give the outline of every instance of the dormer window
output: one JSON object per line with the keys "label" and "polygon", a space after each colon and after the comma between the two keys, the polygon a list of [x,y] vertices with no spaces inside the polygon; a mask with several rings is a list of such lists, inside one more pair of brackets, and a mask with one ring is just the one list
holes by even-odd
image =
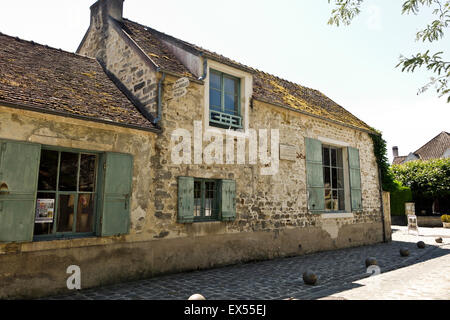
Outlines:
{"label": "dormer window", "polygon": [[241,100],[241,79],[225,73],[211,69],[210,68],[209,103],[209,116],[210,126],[223,128],[238,129],[242,129]]}

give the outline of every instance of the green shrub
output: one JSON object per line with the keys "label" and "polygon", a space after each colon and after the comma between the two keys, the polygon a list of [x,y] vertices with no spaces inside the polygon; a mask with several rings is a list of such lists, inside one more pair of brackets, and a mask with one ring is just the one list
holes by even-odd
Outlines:
{"label": "green shrub", "polygon": [[412,202],[413,197],[412,196],[412,192],[410,188],[408,187],[403,186],[400,182],[396,181],[395,182],[395,186],[396,184],[395,190],[391,191],[390,197],[391,215],[396,216],[404,216],[405,214],[405,203],[408,202]]}
{"label": "green shrub", "polygon": [[450,223],[450,215],[442,215],[441,218],[442,222],[446,223]]}

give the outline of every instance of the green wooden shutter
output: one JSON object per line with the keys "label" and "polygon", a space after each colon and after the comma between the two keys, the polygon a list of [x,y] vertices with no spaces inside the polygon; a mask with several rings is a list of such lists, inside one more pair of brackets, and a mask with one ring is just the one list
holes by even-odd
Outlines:
{"label": "green wooden shutter", "polygon": [[236,184],[234,180],[222,180],[220,183],[220,191],[219,195],[220,197],[220,201],[221,221],[234,221],[236,218]]}
{"label": "green wooden shutter", "polygon": [[352,211],[362,210],[362,199],[361,184],[360,161],[359,154],[359,150],[354,148],[349,147],[348,150],[349,172],[350,178],[351,200],[352,207]]}
{"label": "green wooden shutter", "polygon": [[308,209],[311,211],[321,211],[325,209],[325,193],[323,175],[322,150],[322,143],[318,140],[313,139],[309,138],[305,138],[306,156],[307,185],[308,201]]}
{"label": "green wooden shutter", "polygon": [[0,184],[5,190],[0,193],[0,242],[23,242],[32,241],[33,235],[36,198],[41,146],[36,144],[5,141],[0,140]]}
{"label": "green wooden shutter", "polygon": [[194,219],[194,177],[178,177],[178,223],[193,223]]}
{"label": "green wooden shutter", "polygon": [[99,203],[100,225],[97,232],[102,236],[112,236],[128,234],[130,226],[130,200],[132,192],[133,162],[132,156],[128,154],[110,153],[104,153],[101,158],[100,175],[103,179],[99,189],[100,199]]}

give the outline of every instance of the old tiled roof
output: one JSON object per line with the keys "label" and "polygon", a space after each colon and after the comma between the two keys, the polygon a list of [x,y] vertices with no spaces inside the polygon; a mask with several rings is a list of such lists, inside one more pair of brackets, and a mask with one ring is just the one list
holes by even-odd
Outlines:
{"label": "old tiled roof", "polygon": [[0,103],[6,103],[39,111],[47,112],[122,125],[148,130],[154,130],[152,123],[140,113],[137,109],[106,75],[103,69],[96,60],[31,42],[8,36],[0,33]]}
{"label": "old tiled roof", "polygon": [[450,133],[446,132],[442,132],[416,151],[413,153],[416,155],[422,160],[427,160],[441,158],[444,154],[446,150],[450,148]]}
{"label": "old tiled roof", "polygon": [[170,42],[174,42],[191,52],[198,55],[201,54],[205,57],[246,71],[252,73],[254,77],[254,90],[253,97],[258,100],[291,108],[309,114],[325,118],[336,122],[342,124],[373,132],[372,128],[320,92],[257,70],[234,61],[214,52],[209,51],[197,46],[165,34],[153,29],[128,20],[124,18],[124,29],[131,37],[151,58],[160,59],[155,63],[160,63],[164,68],[173,71],[179,70],[178,74],[188,74],[186,67],[182,68],[179,61],[175,56],[168,54],[170,50],[159,40],[166,40]]}
{"label": "old tiled roof", "polygon": [[161,41],[161,40],[152,33],[147,31],[145,27],[132,23],[127,20],[124,20],[123,29],[149,57],[155,64],[166,71],[168,71],[187,77],[194,78],[194,76],[171,52]]}

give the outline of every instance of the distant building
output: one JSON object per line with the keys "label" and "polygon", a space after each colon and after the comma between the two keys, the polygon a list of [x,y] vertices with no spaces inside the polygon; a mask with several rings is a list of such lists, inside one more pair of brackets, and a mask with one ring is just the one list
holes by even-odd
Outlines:
{"label": "distant building", "polygon": [[406,156],[399,156],[397,151],[399,151],[397,146],[393,147],[393,154],[394,158],[392,164],[402,164],[410,161],[419,160],[427,160],[443,158],[450,158],[450,133],[443,131],[437,136],[416,151],[411,153]]}

